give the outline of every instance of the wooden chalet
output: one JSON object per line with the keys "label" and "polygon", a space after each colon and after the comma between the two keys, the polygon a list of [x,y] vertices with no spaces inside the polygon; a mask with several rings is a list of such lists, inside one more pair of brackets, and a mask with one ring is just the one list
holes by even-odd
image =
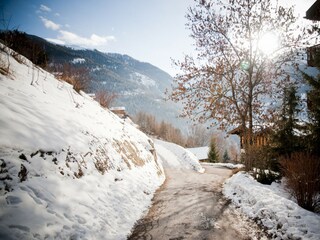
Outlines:
{"label": "wooden chalet", "polygon": [[320,67],[318,66],[317,65],[316,57],[319,57],[320,55],[320,44],[307,48],[307,62],[308,66],[313,67]]}
{"label": "wooden chalet", "polygon": [[125,118],[127,116],[126,112],[125,107],[111,107],[110,110],[111,111],[115,114],[121,118]]}
{"label": "wooden chalet", "polygon": [[[319,57],[320,55],[320,44],[307,48],[307,62],[308,66],[315,67],[320,67],[316,65],[316,57]],[[306,17],[304,18],[314,21],[320,21],[320,0],[318,0],[307,10],[306,15]]]}
{"label": "wooden chalet", "polygon": [[307,10],[306,15],[306,17],[304,18],[315,21],[320,21],[320,0],[318,0]]}
{"label": "wooden chalet", "polygon": [[[268,128],[267,128],[256,131],[253,134],[253,146],[259,147],[266,146],[270,141],[270,136],[272,131]],[[240,145],[241,149],[244,149],[245,142],[245,138],[242,127],[240,126],[228,132],[228,134],[234,134],[239,136],[240,138]]]}

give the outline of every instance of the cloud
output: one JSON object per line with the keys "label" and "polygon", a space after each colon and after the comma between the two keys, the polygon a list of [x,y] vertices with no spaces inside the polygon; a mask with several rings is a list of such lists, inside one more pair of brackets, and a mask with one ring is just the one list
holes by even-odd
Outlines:
{"label": "cloud", "polygon": [[54,15],[58,17],[60,17],[60,13],[56,12]]}
{"label": "cloud", "polygon": [[52,21],[45,18],[41,16],[40,17],[40,18],[44,24],[46,28],[50,29],[55,30],[55,31],[60,29],[60,25],[55,23]]}
{"label": "cloud", "polygon": [[60,30],[60,35],[58,36],[58,40],[65,42],[65,44],[70,45],[77,45],[81,47],[88,48],[103,48],[111,41],[115,41],[115,37],[113,36],[99,36],[95,34],[93,34],[88,38],[83,37],[79,36],[76,34],[68,31]]}
{"label": "cloud", "polygon": [[51,12],[51,8],[50,8],[45,5],[41,4],[39,9],[41,10],[39,11],[47,12]]}
{"label": "cloud", "polygon": [[57,39],[49,38],[45,38],[46,40],[55,44],[64,45],[65,45],[65,42],[61,40]]}

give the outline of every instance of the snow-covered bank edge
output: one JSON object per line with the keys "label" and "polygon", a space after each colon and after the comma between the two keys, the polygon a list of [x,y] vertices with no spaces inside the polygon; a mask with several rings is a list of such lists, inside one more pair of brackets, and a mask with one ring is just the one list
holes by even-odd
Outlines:
{"label": "snow-covered bank edge", "polygon": [[281,196],[271,189],[270,186],[261,184],[254,180],[252,176],[243,172],[239,172],[227,180],[224,185],[223,194],[229,199],[249,217],[255,220],[266,228],[267,233],[273,238],[278,239],[307,239],[316,240],[320,239],[320,215],[308,211],[302,208],[292,201]]}
{"label": "snow-covered bank edge", "polygon": [[206,170],[200,165],[198,158],[192,153],[188,150],[176,144],[156,139],[153,139],[158,158],[161,163],[163,167],[179,169],[190,169],[196,171],[200,173],[202,173]]}
{"label": "snow-covered bank edge", "polygon": [[225,163],[213,163],[205,162],[201,162],[201,166],[202,165],[206,166],[204,165],[219,167],[223,167],[231,169],[239,169],[244,168],[244,165],[243,164],[239,164]]}

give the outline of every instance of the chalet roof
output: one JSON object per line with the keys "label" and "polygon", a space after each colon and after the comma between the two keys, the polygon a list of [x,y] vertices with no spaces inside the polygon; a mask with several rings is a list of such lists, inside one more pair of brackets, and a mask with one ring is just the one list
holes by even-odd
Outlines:
{"label": "chalet roof", "polygon": [[241,131],[242,133],[242,128],[243,127],[239,126],[238,127],[233,129],[228,132],[228,134],[231,134],[240,135]]}
{"label": "chalet roof", "polygon": [[95,99],[96,95],[95,93],[87,93],[88,96],[94,99]]}
{"label": "chalet roof", "polygon": [[113,111],[125,111],[125,107],[111,107],[110,110]]}
{"label": "chalet roof", "polygon": [[320,21],[320,0],[318,0],[307,10],[306,14],[306,18],[310,20]]}
{"label": "chalet roof", "polygon": [[[257,128],[253,129],[254,134],[257,135],[264,134],[272,132],[272,130],[270,128],[266,127],[264,128]],[[228,134],[230,134],[241,135],[243,132],[243,130],[241,126],[237,126],[239,127],[233,129],[228,132]]]}

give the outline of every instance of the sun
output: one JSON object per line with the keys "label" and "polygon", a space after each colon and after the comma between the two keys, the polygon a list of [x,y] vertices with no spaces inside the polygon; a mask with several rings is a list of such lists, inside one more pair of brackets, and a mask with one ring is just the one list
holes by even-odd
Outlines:
{"label": "sun", "polygon": [[276,52],[276,51],[279,47],[279,41],[277,35],[271,32],[268,32],[261,36],[259,43],[258,44],[258,48],[262,53],[266,55],[270,55]]}

